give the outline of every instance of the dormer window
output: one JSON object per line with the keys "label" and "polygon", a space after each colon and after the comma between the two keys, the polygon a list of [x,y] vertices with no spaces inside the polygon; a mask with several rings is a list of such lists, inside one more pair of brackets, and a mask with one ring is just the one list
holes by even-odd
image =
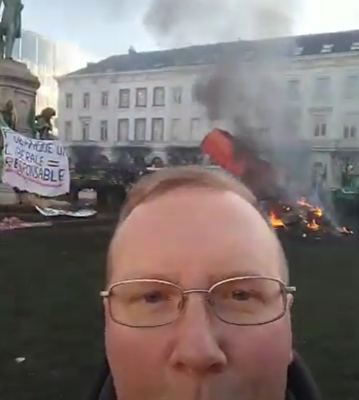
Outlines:
{"label": "dormer window", "polygon": [[298,56],[302,55],[304,48],[305,47],[296,47],[294,51],[294,56]]}
{"label": "dormer window", "polygon": [[326,44],[324,45],[323,46],[321,52],[322,54],[327,53],[331,53],[333,49],[334,45],[332,44]]}
{"label": "dormer window", "polygon": [[254,51],[252,50],[246,50],[243,56],[244,61],[249,61],[253,60],[254,56]]}

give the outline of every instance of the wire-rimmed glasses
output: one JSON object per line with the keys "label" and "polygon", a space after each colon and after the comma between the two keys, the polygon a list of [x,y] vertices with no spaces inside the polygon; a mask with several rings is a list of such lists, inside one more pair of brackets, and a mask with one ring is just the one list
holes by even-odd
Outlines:
{"label": "wire-rimmed glasses", "polygon": [[261,325],[273,322],[283,317],[286,311],[288,303],[288,294],[296,292],[296,287],[286,285],[281,280],[267,277],[253,276],[246,276],[226,279],[215,284],[209,289],[193,289],[185,290],[178,285],[168,281],[153,279],[135,279],[118,282],[111,285],[107,291],[100,292],[101,298],[108,298],[110,315],[114,322],[125,326],[141,328],[158,327],[170,324],[179,317],[185,306],[188,296],[195,293],[204,295],[207,302],[217,317],[226,324],[245,326]]}

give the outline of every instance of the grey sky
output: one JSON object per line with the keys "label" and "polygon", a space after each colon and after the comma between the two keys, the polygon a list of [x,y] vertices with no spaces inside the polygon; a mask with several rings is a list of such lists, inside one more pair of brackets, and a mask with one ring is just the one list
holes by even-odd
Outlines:
{"label": "grey sky", "polygon": [[[153,47],[154,43],[147,37],[146,32],[141,23],[141,18],[146,0],[135,0],[139,7],[138,11],[131,6],[120,6],[126,2],[121,0],[23,0],[25,7],[23,13],[23,27],[43,34],[51,38],[76,43],[82,50],[104,56],[119,53],[127,50],[132,43],[142,49]],[[49,2],[54,5],[49,7]]]}
{"label": "grey sky", "polygon": [[[294,33],[306,33],[359,28],[359,2],[355,0],[250,0],[169,0],[23,0],[25,7],[23,14],[23,26],[56,40],[60,40],[74,43],[84,51],[103,57],[124,52],[132,45],[138,50],[145,50],[180,45],[211,42],[219,40],[229,40],[258,34],[253,23],[246,27],[246,14],[254,12],[247,7],[250,2],[252,9],[282,9],[284,4],[290,18],[290,25]],[[280,18],[282,23],[284,14],[274,15],[273,24]],[[166,3],[171,3],[171,6],[166,8]],[[294,7],[286,7],[289,3]]]}

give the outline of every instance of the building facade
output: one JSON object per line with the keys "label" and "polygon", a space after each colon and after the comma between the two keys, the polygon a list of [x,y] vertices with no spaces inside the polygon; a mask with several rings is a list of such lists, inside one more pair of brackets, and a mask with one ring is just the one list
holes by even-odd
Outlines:
{"label": "building facade", "polygon": [[[214,125],[226,128],[225,121],[209,121],[204,107],[198,103],[195,88],[198,78],[214,63],[227,47],[227,51],[236,51],[243,56],[243,62],[251,63],[252,46],[255,42],[240,42],[219,44],[145,53],[136,53],[132,50],[127,54],[108,58],[98,63],[89,63],[86,68],[64,76],[58,79],[59,89],[59,135],[67,146],[101,146],[110,158],[114,148],[150,146],[153,156],[165,158],[169,148],[195,148]],[[359,173],[359,31],[354,31],[302,36],[292,39],[290,60],[282,76],[285,104],[293,133],[311,148],[310,168],[321,170],[325,177],[328,186],[339,186],[342,169],[350,164],[355,172]]]}
{"label": "building facade", "polygon": [[86,65],[90,58],[86,55],[82,53],[74,46],[67,43],[55,42],[43,36],[31,31],[23,30],[21,38],[16,41],[13,52],[13,58],[26,64],[33,74],[39,78],[41,85],[38,91],[36,103],[37,112],[48,106],[57,109],[58,97],[58,86],[55,77],[69,73]]}

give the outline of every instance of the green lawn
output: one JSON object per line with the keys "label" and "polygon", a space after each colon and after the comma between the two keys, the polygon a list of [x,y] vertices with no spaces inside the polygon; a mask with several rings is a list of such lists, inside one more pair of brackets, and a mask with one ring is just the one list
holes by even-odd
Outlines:
{"label": "green lawn", "polygon": [[[80,400],[84,398],[94,379],[102,354],[102,331],[101,306],[98,294],[103,282],[105,252],[112,228],[72,228],[46,228],[0,234],[0,400]],[[359,358],[359,302],[356,295],[359,278],[359,247],[354,244],[341,245],[337,244],[291,243],[285,245],[291,263],[292,281],[298,288],[294,309],[294,322],[296,333],[296,346],[304,354],[320,384],[327,400],[349,400],[357,397],[359,390],[359,370],[356,363]],[[26,357],[25,361],[19,364],[14,360],[19,357]]]}
{"label": "green lawn", "polygon": [[326,400],[350,400],[358,397],[359,389],[359,371],[358,367],[359,353],[359,306],[358,295],[359,269],[359,246],[357,241],[350,240],[348,244],[313,244],[302,248],[294,245],[287,246],[287,252],[291,267],[292,282],[298,287],[293,311],[296,346],[306,358],[321,387]]}

